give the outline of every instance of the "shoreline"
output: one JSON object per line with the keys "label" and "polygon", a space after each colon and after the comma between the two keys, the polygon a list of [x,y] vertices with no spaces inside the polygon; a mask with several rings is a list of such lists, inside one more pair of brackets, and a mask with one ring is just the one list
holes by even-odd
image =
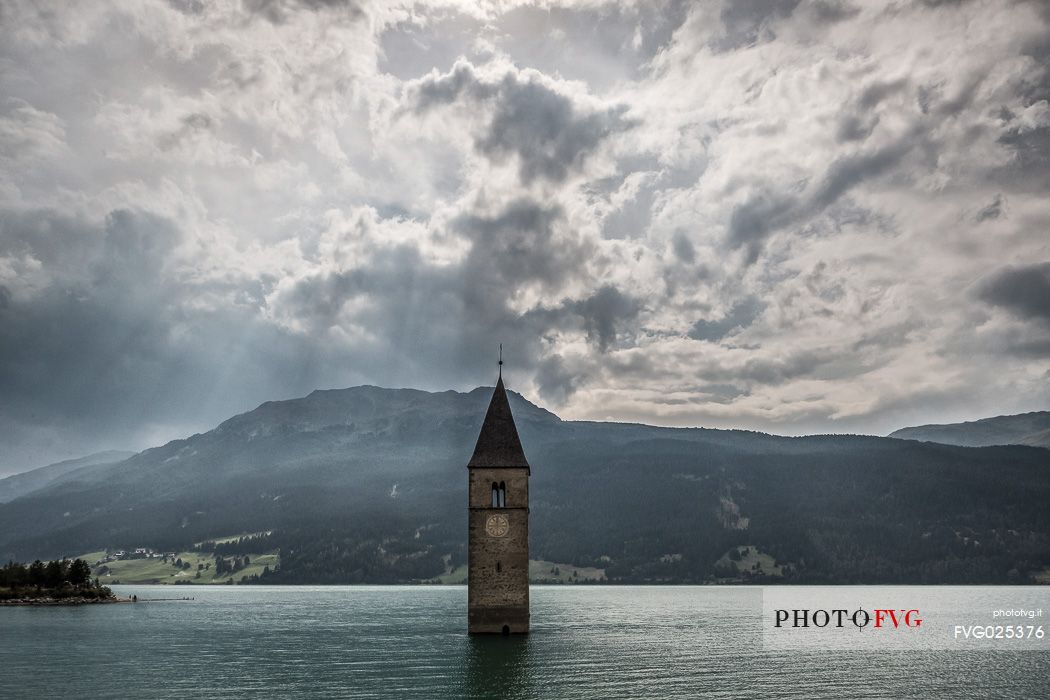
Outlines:
{"label": "shoreline", "polygon": [[102,604],[130,603],[135,602],[129,597],[114,596],[110,598],[85,598],[81,597],[61,598],[44,597],[32,598],[18,598],[6,600],[0,600],[0,606],[19,607],[45,607],[91,605]]}

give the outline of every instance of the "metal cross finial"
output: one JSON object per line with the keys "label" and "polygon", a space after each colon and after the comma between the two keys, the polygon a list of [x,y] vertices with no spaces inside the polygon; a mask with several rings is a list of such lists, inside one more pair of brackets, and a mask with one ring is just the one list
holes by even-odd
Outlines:
{"label": "metal cross finial", "polygon": [[499,359],[498,363],[499,367],[499,375],[501,379],[503,361],[502,358],[502,343],[500,343],[499,346]]}

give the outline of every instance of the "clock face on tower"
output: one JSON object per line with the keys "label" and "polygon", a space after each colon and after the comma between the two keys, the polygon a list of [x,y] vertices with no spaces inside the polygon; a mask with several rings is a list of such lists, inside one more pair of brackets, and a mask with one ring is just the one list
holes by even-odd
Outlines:
{"label": "clock face on tower", "polygon": [[485,529],[488,534],[493,537],[505,537],[509,531],[509,521],[505,515],[500,514],[490,516],[486,522]]}

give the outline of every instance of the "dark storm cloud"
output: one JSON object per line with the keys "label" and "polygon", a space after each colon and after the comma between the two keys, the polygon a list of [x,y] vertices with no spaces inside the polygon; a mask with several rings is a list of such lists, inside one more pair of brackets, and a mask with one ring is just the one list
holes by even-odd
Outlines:
{"label": "dark storm cloud", "polygon": [[864,87],[854,101],[844,107],[839,117],[836,137],[841,142],[862,141],[868,138],[881,121],[876,109],[884,100],[905,91],[909,84],[907,79],[901,78],[893,80],[874,80]]}
{"label": "dark storm cloud", "polygon": [[1024,266],[1008,266],[997,271],[984,280],[978,287],[978,297],[988,303],[1005,308],[1020,317],[1050,323],[1050,261]]}
{"label": "dark storm cloud", "polygon": [[364,328],[368,336],[353,343],[355,369],[375,383],[441,388],[466,382],[477,383],[478,367],[488,367],[496,342],[504,342],[508,367],[520,375],[533,371],[538,355],[543,319],[511,310],[509,301],[515,290],[514,283],[503,279],[498,268],[474,270],[465,265],[443,267],[431,265],[409,244],[378,250],[365,265],[350,270],[306,276],[273,303],[280,312],[303,326],[304,336],[317,342],[333,328]]}
{"label": "dark storm cloud", "polygon": [[764,305],[756,297],[748,297],[733,306],[725,316],[718,320],[698,320],[688,332],[688,336],[696,340],[719,341],[737,329],[745,328],[751,324],[764,309]]}
{"label": "dark storm cloud", "polygon": [[796,378],[810,376],[814,374],[828,359],[825,353],[804,351],[790,355],[785,358],[748,360],[733,378],[768,385],[780,384]]}
{"label": "dark storm cloud", "polygon": [[975,216],[975,221],[979,223],[982,222],[999,219],[1002,214],[1003,206],[1003,199],[1001,194],[997,194],[991,203],[980,209]]}
{"label": "dark storm cloud", "polygon": [[888,144],[859,153],[842,156],[831,162],[821,179],[806,197],[786,192],[761,191],[733,209],[728,223],[727,236],[730,248],[746,250],[746,261],[752,265],[758,258],[764,241],[777,230],[788,227],[804,219],[815,217],[834,204],[845,194],[862,183],[885,173],[898,165],[914,146],[913,136],[909,135]]}
{"label": "dark storm cloud", "polygon": [[[463,215],[450,222],[450,229],[467,238],[471,247],[460,263],[436,266],[424,259],[414,244],[381,248],[352,269],[306,276],[275,300],[276,308],[317,337],[333,327],[360,327],[369,330],[368,350],[359,359],[361,370],[377,377],[406,377],[417,371],[421,380],[457,383],[476,376],[477,367],[485,362],[495,338],[503,342],[512,355],[516,371],[531,372],[538,363],[541,336],[552,329],[572,326],[574,317],[593,337],[595,344],[614,342],[618,322],[635,312],[631,301],[614,290],[600,291],[581,301],[566,301],[554,309],[535,308],[518,311],[510,303],[522,289],[536,285],[550,293],[579,275],[591,247],[566,228],[562,210],[522,198],[491,215]],[[405,357],[409,367],[391,368],[391,357]]]}
{"label": "dark storm cloud", "polygon": [[829,351],[821,349],[807,349],[790,352],[778,357],[757,357],[748,359],[738,366],[728,367],[710,364],[701,368],[699,376],[706,382],[728,383],[735,386],[742,382],[760,385],[773,386],[785,383],[797,378],[814,376],[827,365],[837,359]]}
{"label": "dark storm cloud", "polygon": [[14,294],[0,314],[0,392],[6,397],[2,411],[8,420],[32,416],[39,422],[69,421],[95,423],[126,419],[146,406],[129,406],[134,384],[171,370],[166,349],[165,294],[155,283],[164,253],[174,243],[177,234],[167,222],[126,210],[111,213],[100,227],[50,212],[5,213],[0,219],[4,251],[45,261],[54,281],[39,294]]}
{"label": "dark storm cloud", "polygon": [[465,272],[477,280],[497,285],[512,292],[518,284],[534,281],[557,286],[582,265],[591,252],[591,246],[572,233],[560,230],[565,215],[558,206],[543,206],[531,199],[518,199],[494,216],[464,215],[453,221],[453,227],[471,239],[472,246],[465,264]]}
{"label": "dark storm cloud", "polygon": [[[1050,187],[1050,128],[1045,123],[1034,127],[1015,121],[1016,116],[1007,110],[1007,127],[999,141],[1012,148],[1020,166],[1021,176],[1037,187]],[[1023,54],[1032,59],[1040,69],[1034,73],[1021,85],[1021,103],[1025,108],[1050,100],[1050,3],[1040,3],[1044,19],[1044,30],[1040,38],[1026,43],[1021,49]]]}
{"label": "dark storm cloud", "polygon": [[857,141],[863,141],[869,137],[879,122],[878,116],[874,114],[855,114],[845,113],[839,118],[836,136],[840,142]]}
{"label": "dark storm cloud", "polygon": [[876,80],[869,84],[864,88],[859,97],[857,103],[859,108],[863,110],[869,110],[875,107],[885,99],[902,91],[908,86],[909,82],[906,78],[900,78],[893,80],[882,81]]}
{"label": "dark storm cloud", "polygon": [[829,23],[833,23],[840,22],[855,16],[860,12],[859,8],[844,0],[816,0],[811,6],[817,19],[822,22]]}
{"label": "dark storm cloud", "polygon": [[773,39],[775,35],[773,27],[777,21],[790,16],[798,5],[800,0],[735,0],[724,3],[720,18],[724,28],[724,35],[714,44],[716,49],[724,51],[736,49]]}
{"label": "dark storm cloud", "polygon": [[[143,430],[218,421],[270,398],[303,392],[325,377],[320,368],[340,361],[261,320],[255,307],[232,304],[209,310],[192,301],[217,290],[184,286],[167,268],[173,250],[184,237],[171,221],[142,211],[116,210],[97,223],[48,211],[0,214],[0,256],[38,260],[49,278],[43,286],[30,277],[23,288],[7,290],[0,310],[0,433],[7,437],[3,466],[24,468],[89,451],[140,443]],[[53,434],[65,436],[59,444],[38,436]]]}
{"label": "dark storm cloud", "polygon": [[337,9],[345,12],[348,17],[353,18],[363,16],[364,12],[359,2],[355,0],[244,0],[244,8],[251,13],[261,16],[273,24],[282,24],[288,21],[289,16],[300,10]]}
{"label": "dark storm cloud", "polygon": [[793,196],[763,192],[753,196],[732,210],[728,226],[728,242],[733,249],[745,248],[747,263],[753,263],[758,259],[763,241],[773,232],[779,228],[788,225],[801,215],[799,200]]}
{"label": "dark storm cloud", "polygon": [[1050,127],[1027,128],[1020,126],[1009,128],[1000,138],[1000,142],[1010,147],[1014,152],[1021,171],[1046,176],[1046,169],[1050,162]]}
{"label": "dark storm cloud", "polygon": [[864,181],[882,174],[898,164],[913,146],[909,138],[905,138],[898,141],[865,153],[840,157],[830,165],[824,179],[812,197],[811,205],[819,211],[832,204],[848,191]]}
{"label": "dark storm cloud", "polygon": [[570,308],[583,319],[588,339],[596,343],[599,350],[604,353],[616,339],[618,329],[638,316],[641,306],[639,301],[624,294],[613,285],[605,285],[588,298],[572,303]]}
{"label": "dark storm cloud", "polygon": [[[469,276],[462,266],[441,267],[428,264],[414,245],[406,244],[377,250],[365,264],[348,270],[307,275],[273,302],[282,314],[302,326],[307,337],[323,337],[331,328],[366,328],[369,338],[357,343],[361,351],[358,358],[364,372],[378,376],[411,376],[413,362],[430,369],[430,373],[443,372],[455,376],[487,351],[496,337],[528,358],[535,341],[526,330],[515,327],[516,315],[506,305],[514,286],[502,283],[498,270],[486,270],[487,280]],[[399,369],[391,366],[393,357],[407,363]]]}
{"label": "dark storm cloud", "polygon": [[694,246],[687,236],[683,232],[679,231],[672,238],[672,249],[677,259],[684,263],[691,264],[695,262],[696,255]]}
{"label": "dark storm cloud", "polygon": [[175,9],[185,14],[191,14],[196,15],[202,13],[205,8],[204,0],[168,0],[168,4]]}
{"label": "dark storm cloud", "polygon": [[415,372],[433,382],[437,373],[454,382],[470,380],[489,357],[494,339],[503,342],[512,371],[534,376],[542,399],[561,404],[586,380],[578,367],[571,370],[561,355],[544,356],[540,340],[551,331],[581,331],[600,353],[616,345],[641,312],[641,302],[609,284],[580,299],[564,299],[554,307],[513,308],[512,301],[525,286],[536,285],[552,290],[578,277],[592,249],[566,229],[563,212],[558,207],[545,207],[530,199],[519,199],[491,216],[465,215],[450,222],[450,227],[468,239],[471,248],[459,264],[445,266],[429,264],[412,244],[378,250],[368,262],[354,269],[306,277],[274,303],[317,337],[331,327],[366,327],[375,344],[360,360],[362,371],[381,377],[388,373],[391,357],[404,357],[406,365],[394,376],[411,377]]}
{"label": "dark storm cloud", "polygon": [[1006,353],[1015,357],[1032,360],[1043,360],[1050,357],[1050,330],[1045,323],[1037,327],[1034,323],[1028,327],[998,339],[998,345],[994,345],[994,351],[1000,356]]}
{"label": "dark storm cloud", "polygon": [[569,97],[554,90],[534,76],[509,71],[499,80],[488,81],[476,73],[473,65],[460,61],[445,75],[432,74],[415,84],[415,107],[418,112],[425,112],[437,105],[453,104],[462,100],[492,104],[492,112],[486,133],[475,138],[475,147],[491,159],[500,161],[513,154],[519,158],[519,170],[522,180],[527,183],[539,177],[556,182],[563,181],[571,171],[579,168],[604,139],[612,134],[628,129],[633,124],[624,117],[626,106],[615,106],[593,111],[580,107]]}
{"label": "dark storm cloud", "polygon": [[547,333],[558,331],[571,333],[582,332],[592,347],[600,353],[605,353],[612,349],[631,346],[636,329],[636,323],[644,308],[642,300],[625,293],[613,285],[606,284],[588,296],[580,299],[567,298],[553,306],[540,305],[525,312],[517,319],[518,323],[532,329],[537,333]]}
{"label": "dark storm cloud", "polygon": [[53,211],[0,212],[0,255],[27,256],[44,264],[49,275],[70,290],[93,291],[97,289],[123,291],[120,285],[137,279],[145,283],[156,278],[165,256],[179,241],[181,234],[169,221],[147,213],[122,209],[109,212],[101,226]]}
{"label": "dark storm cloud", "polygon": [[935,8],[945,6],[958,6],[969,2],[972,0],[917,0],[917,3],[928,7]]}
{"label": "dark storm cloud", "polygon": [[570,399],[581,384],[587,380],[587,376],[576,369],[568,367],[561,355],[554,354],[541,361],[536,368],[535,378],[540,396],[545,400],[557,404],[563,404]]}
{"label": "dark storm cloud", "polygon": [[579,114],[568,99],[534,82],[528,82],[506,90],[498,105],[486,137],[477,143],[481,151],[496,158],[515,152],[521,159],[520,173],[523,180],[529,182],[541,176],[553,181],[563,181],[571,169],[578,168],[599,143],[611,133],[625,129],[627,124],[622,118],[624,107],[595,114]]}
{"label": "dark storm cloud", "polygon": [[916,97],[922,113],[942,117],[951,117],[959,115],[972,105],[977,92],[985,77],[984,73],[969,76],[961,85],[952,91],[946,92],[944,84],[938,83],[919,86]]}
{"label": "dark storm cloud", "polygon": [[422,114],[435,105],[452,104],[462,95],[479,100],[492,97],[496,92],[493,86],[483,83],[476,73],[473,64],[459,60],[447,74],[432,74],[416,83],[415,109]]}

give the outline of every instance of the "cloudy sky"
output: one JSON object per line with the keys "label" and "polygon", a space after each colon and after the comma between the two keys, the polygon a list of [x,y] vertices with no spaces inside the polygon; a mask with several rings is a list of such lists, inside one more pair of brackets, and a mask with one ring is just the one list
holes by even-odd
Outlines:
{"label": "cloudy sky", "polygon": [[493,383],[497,342],[504,342],[510,386],[567,418],[630,420],[667,425],[739,426],[781,433],[890,431],[901,426],[1050,408],[1050,11],[1039,1],[832,0],[395,2],[316,0],[45,2],[0,0],[0,475],[105,448],[142,448],[204,429],[264,401],[364,383],[441,390]]}

